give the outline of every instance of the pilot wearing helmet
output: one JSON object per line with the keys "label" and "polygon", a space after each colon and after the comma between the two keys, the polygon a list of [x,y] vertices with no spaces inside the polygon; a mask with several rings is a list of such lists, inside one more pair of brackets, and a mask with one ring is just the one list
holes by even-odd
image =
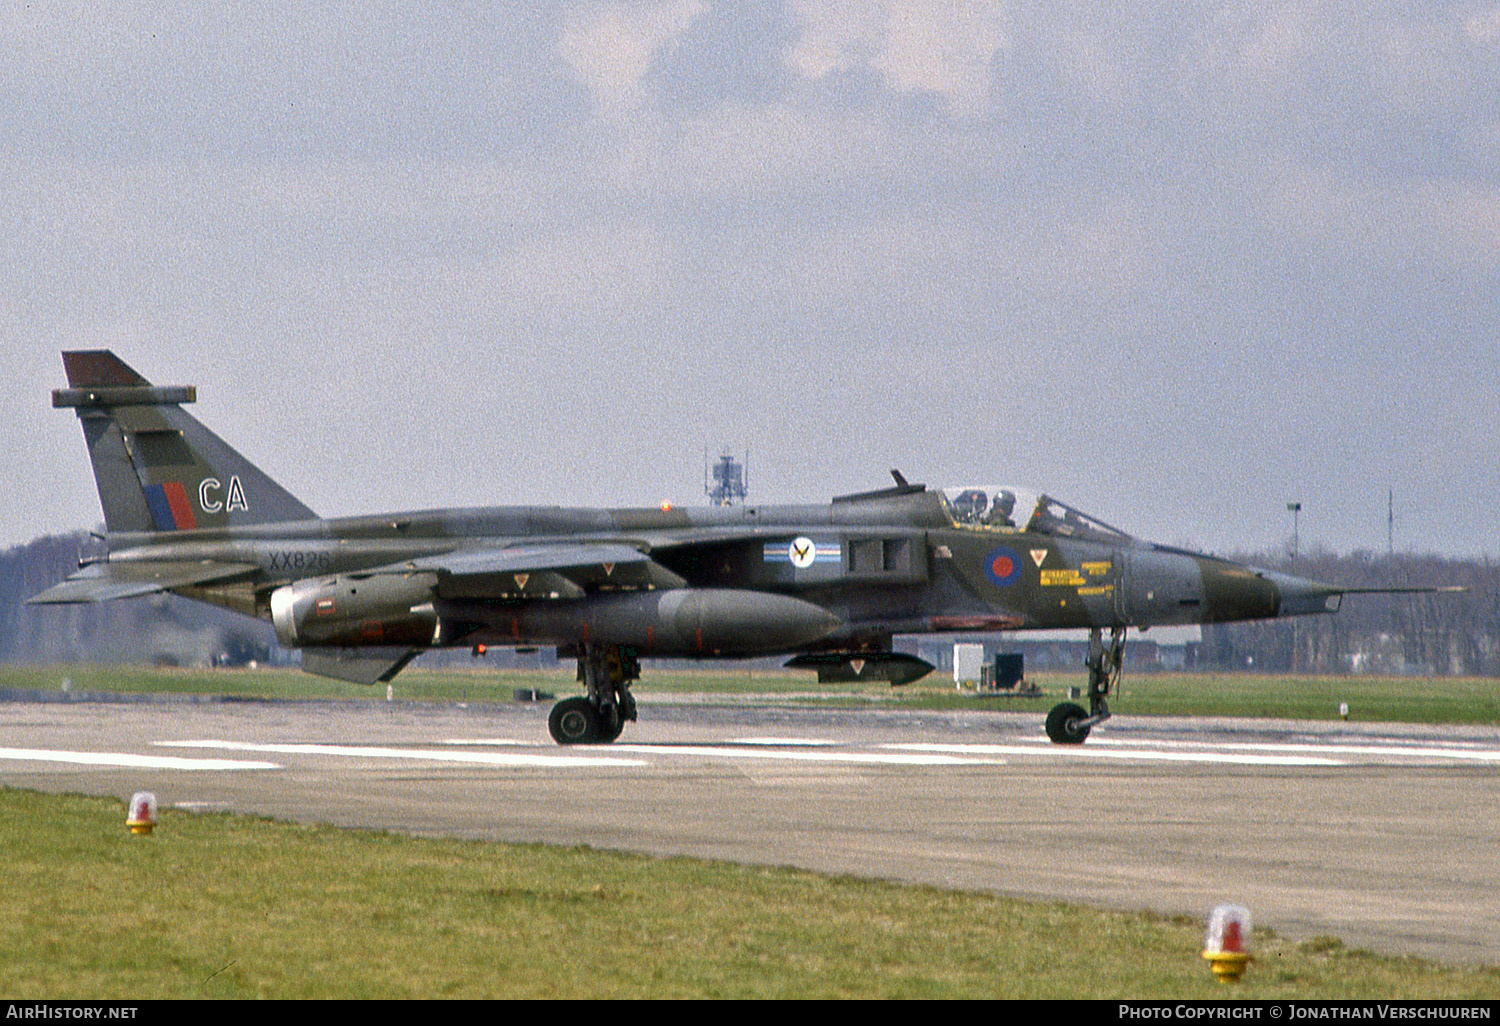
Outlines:
{"label": "pilot wearing helmet", "polygon": [[1016,526],[1012,516],[1016,501],[1015,494],[1007,489],[997,492],[988,513],[984,517],[983,522],[988,525],[1011,528]]}

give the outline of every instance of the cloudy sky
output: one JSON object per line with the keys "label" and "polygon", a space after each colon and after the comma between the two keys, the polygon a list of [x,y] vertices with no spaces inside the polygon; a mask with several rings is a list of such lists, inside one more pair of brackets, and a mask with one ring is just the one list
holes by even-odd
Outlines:
{"label": "cloudy sky", "polygon": [[488,503],[701,504],[704,449],[749,452],[753,501],[812,501],[887,484],[891,467],[928,484],[1016,483],[1046,490],[1142,536],[1225,551],[1277,547],[1291,534],[1287,502],[1302,501],[1302,544],[1384,550],[1391,489],[1398,549],[1500,556],[1500,0],[1069,3],[855,0],[444,3],[58,3],[0,5],[0,429],[0,546],[97,524],[101,514],[77,423],[47,397],[63,381],[59,350],[110,347],[156,383],[199,385],[197,415],[322,515]]}

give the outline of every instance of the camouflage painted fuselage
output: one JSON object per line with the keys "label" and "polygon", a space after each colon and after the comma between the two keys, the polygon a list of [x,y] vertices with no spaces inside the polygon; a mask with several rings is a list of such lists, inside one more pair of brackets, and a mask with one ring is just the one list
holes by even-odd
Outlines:
{"label": "camouflage painted fuselage", "polygon": [[[1224,560],[1126,538],[1109,542],[1024,530],[974,528],[953,522],[937,492],[895,490],[818,506],[600,510],[531,507],[444,510],[111,538],[110,566],[124,573],[210,565],[237,570],[231,578],[173,587],[174,592],[271,619],[273,594],[299,586],[311,604],[302,619],[277,623],[285,643],[416,645],[571,645],[596,641],[629,643],[644,655],[735,656],[820,649],[885,650],[895,634],[1071,627],[1130,627],[1219,622],[1329,611],[1337,606],[1337,590]],[[748,593],[737,605],[683,613],[684,592]]]}
{"label": "camouflage painted fuselage", "polygon": [[899,684],[931,669],[923,662],[891,652],[893,635],[1070,627],[1112,629],[1264,618],[1335,610],[1341,590],[1142,541],[1049,497],[1006,488],[927,489],[899,477],[894,488],[834,499],[826,505],[592,510],[541,506],[446,510],[322,519],[181,408],[196,398],[192,386],[155,387],[110,352],[64,353],[69,382],[52,400],[80,417],[105,512],[109,552],[32,602],[90,602],[168,591],[272,621],[281,644],[303,650],[305,669],[365,683],[389,679],[417,653],[435,647],[492,645],[549,646],[599,662],[605,649],[620,666],[640,656],[735,657],[794,652],[825,679],[839,679],[835,664],[845,659]]}

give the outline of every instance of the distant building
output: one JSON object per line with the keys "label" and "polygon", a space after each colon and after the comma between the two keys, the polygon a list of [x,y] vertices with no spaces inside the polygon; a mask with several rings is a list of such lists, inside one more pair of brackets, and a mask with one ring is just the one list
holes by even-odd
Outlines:
{"label": "distant building", "polygon": [[[998,654],[1019,654],[1024,657],[1026,671],[1047,670],[1077,670],[1082,667],[1088,650],[1089,632],[1085,629],[1026,631],[968,635],[961,638],[964,643],[983,645],[986,662]],[[1197,626],[1157,627],[1145,632],[1133,630],[1127,634],[1125,669],[1130,672],[1177,671],[1197,668],[1202,629]],[[940,671],[952,671],[954,667],[955,636],[951,635],[916,635],[902,638],[895,648],[926,660]]]}

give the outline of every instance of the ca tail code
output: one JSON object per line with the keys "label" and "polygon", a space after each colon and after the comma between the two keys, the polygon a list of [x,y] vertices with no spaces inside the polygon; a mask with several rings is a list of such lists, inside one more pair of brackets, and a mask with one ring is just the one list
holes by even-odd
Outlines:
{"label": "ca tail code", "polygon": [[198,492],[200,508],[206,513],[231,512],[238,510],[247,511],[249,507],[239,477],[235,476],[230,478],[226,493],[225,486],[216,478],[206,478],[201,481]]}

